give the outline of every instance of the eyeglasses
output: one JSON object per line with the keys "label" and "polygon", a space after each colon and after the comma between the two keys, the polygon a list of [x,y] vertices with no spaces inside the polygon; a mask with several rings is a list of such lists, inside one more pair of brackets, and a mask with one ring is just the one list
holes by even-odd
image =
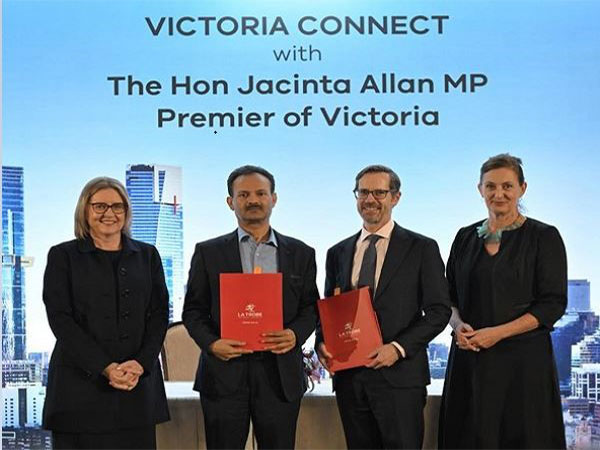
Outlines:
{"label": "eyeglasses", "polygon": [[393,190],[389,190],[377,189],[373,190],[363,189],[354,189],[353,192],[357,199],[367,199],[370,193],[377,200],[382,200],[386,197],[388,193],[392,192],[392,193],[397,191]]}
{"label": "eyeglasses", "polygon": [[126,209],[126,205],[123,203],[117,203],[109,204],[102,202],[97,202],[95,203],[90,203],[91,206],[94,212],[98,214],[102,214],[106,212],[110,207],[114,214],[121,214],[125,213]]}

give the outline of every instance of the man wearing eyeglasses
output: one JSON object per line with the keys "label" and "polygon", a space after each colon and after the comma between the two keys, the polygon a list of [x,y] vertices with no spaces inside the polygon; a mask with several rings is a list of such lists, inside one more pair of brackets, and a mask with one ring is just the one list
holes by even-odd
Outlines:
{"label": "man wearing eyeglasses", "polygon": [[[344,370],[334,374],[334,386],[348,448],[422,448],[424,425],[423,412],[426,399],[426,386],[430,381],[427,352],[427,344],[444,329],[451,315],[447,285],[444,274],[444,267],[436,241],[401,227],[392,220],[392,210],[400,202],[400,178],[392,169],[377,164],[362,169],[356,177],[354,193],[358,212],[363,222],[361,231],[335,245],[327,252],[326,267],[325,296],[332,296],[338,287],[343,293],[367,285],[370,289],[384,344],[371,353],[371,362],[365,367]],[[324,343],[319,327],[317,331],[316,346],[320,361],[327,367],[327,361],[331,356]]]}
{"label": "man wearing eyeglasses", "polygon": [[[278,233],[270,226],[270,215],[277,202],[274,176],[265,169],[255,166],[242,166],[232,171],[227,182],[228,192],[227,205],[236,215],[238,228],[231,233],[197,244],[192,261],[183,311],[183,321],[190,335],[202,349],[194,390],[199,391],[204,415],[207,449],[241,449],[245,446],[251,420],[259,448],[294,449],[297,420],[301,399],[306,389],[306,377],[303,370],[302,345],[314,330],[316,323],[315,305],[319,295],[316,283],[315,250],[298,240]],[[220,298],[219,275],[223,273],[253,273],[259,268],[262,273],[280,272],[282,276],[283,330],[264,333],[264,351],[250,351],[244,347],[244,342],[220,337]]]}

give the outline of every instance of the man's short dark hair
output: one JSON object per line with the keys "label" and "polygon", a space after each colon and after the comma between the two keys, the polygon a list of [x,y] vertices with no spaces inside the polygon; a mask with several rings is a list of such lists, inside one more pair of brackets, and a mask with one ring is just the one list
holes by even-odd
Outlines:
{"label": "man's short dark hair", "polygon": [[389,190],[395,192],[400,192],[401,182],[399,176],[390,168],[386,166],[382,165],[369,165],[361,170],[356,176],[355,181],[355,189],[358,189],[359,181],[365,174],[372,173],[385,173],[389,174],[390,181]]}
{"label": "man's short dark hair", "polygon": [[520,158],[513,156],[508,153],[503,153],[491,157],[481,166],[480,173],[480,182],[481,182],[485,173],[492,170],[502,168],[507,168],[513,171],[517,176],[519,184],[523,185],[525,181],[524,174],[522,167],[522,161]]}
{"label": "man's short dark hair", "polygon": [[232,171],[227,180],[227,187],[229,196],[233,196],[233,184],[236,179],[241,176],[245,175],[254,174],[254,173],[259,174],[265,177],[269,180],[271,187],[271,194],[273,194],[275,190],[275,183],[274,176],[269,172],[265,169],[261,167],[252,165],[244,165]]}

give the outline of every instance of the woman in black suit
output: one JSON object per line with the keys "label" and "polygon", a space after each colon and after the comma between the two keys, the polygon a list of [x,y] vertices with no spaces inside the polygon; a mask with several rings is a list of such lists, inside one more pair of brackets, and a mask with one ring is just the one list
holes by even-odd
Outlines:
{"label": "woman in black suit", "polygon": [[453,312],[450,323],[454,330],[453,344],[448,363],[441,410],[439,440],[439,448],[565,448],[565,441],[559,388],[550,335],[553,325],[563,315],[567,302],[567,273],[565,249],[557,228],[522,215],[519,210],[519,200],[527,188],[519,158],[502,154],[488,159],[481,168],[479,189],[488,209],[488,219],[460,229],[453,243],[447,269]]}
{"label": "woman in black suit", "polygon": [[100,177],[90,181],[82,191],[75,212],[75,239],[50,248],[44,279],[43,297],[50,326],[56,338],[56,344],[50,360],[43,427],[52,431],[54,449],[79,448],[110,448],[137,449],[156,448],[155,424],[170,419],[158,356],[168,325],[168,293],[159,254],[153,246],[129,238],[131,215],[129,199],[123,185],[113,178]]}

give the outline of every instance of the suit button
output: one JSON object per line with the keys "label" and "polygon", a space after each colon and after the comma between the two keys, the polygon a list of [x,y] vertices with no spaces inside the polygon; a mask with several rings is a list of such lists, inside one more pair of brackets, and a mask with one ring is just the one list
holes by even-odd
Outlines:
{"label": "suit button", "polygon": [[127,274],[127,269],[125,267],[121,267],[119,270],[120,275],[122,276],[126,276]]}
{"label": "suit button", "polygon": [[129,335],[127,334],[123,334],[120,336],[120,340],[127,340],[129,337]]}
{"label": "suit button", "polygon": [[124,289],[121,294],[123,298],[129,297],[130,293],[130,290],[128,289]]}
{"label": "suit button", "polygon": [[126,312],[123,312],[121,316],[122,316],[122,318],[127,320],[129,318],[130,312],[128,311],[124,311]]}

